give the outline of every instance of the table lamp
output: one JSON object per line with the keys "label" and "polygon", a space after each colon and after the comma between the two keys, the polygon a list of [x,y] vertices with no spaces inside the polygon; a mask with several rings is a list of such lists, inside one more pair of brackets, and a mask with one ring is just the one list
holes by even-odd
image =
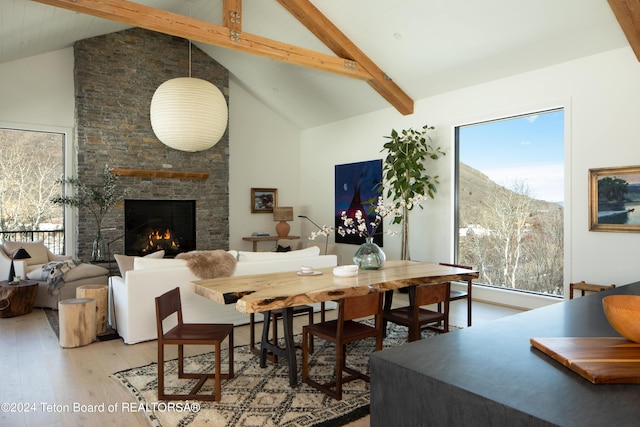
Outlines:
{"label": "table lamp", "polygon": [[19,248],[13,255],[12,258],[9,275],[8,282],[12,282],[14,279],[15,273],[14,264],[14,260],[19,259],[17,260],[31,258],[31,257],[27,251],[23,248]]}
{"label": "table lamp", "polygon": [[279,221],[275,228],[277,233],[279,237],[283,238],[287,237],[290,230],[290,225],[286,221],[293,221],[293,207],[273,207],[273,217],[274,221]]}

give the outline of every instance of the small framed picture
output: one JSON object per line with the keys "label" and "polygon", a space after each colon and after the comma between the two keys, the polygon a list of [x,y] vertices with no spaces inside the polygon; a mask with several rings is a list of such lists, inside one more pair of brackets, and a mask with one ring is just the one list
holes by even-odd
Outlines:
{"label": "small framed picture", "polygon": [[593,169],[589,169],[589,231],[618,232],[640,232],[640,166],[631,166],[629,167],[616,167]]}
{"label": "small framed picture", "polygon": [[251,213],[273,213],[273,209],[277,204],[277,189],[273,188],[251,188]]}

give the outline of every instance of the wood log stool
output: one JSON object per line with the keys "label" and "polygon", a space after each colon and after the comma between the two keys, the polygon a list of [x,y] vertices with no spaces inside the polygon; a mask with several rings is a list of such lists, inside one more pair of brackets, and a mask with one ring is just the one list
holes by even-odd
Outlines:
{"label": "wood log stool", "polygon": [[70,348],[87,345],[96,340],[96,300],[87,298],[69,299],[58,302],[59,322],[59,342],[61,347]]}
{"label": "wood log stool", "polygon": [[33,280],[23,280],[18,283],[10,283],[6,281],[0,281],[0,318],[19,316],[30,313],[33,309],[34,304],[38,287],[38,282]]}
{"label": "wood log stool", "polygon": [[96,303],[96,335],[104,334],[107,332],[108,312],[108,285],[84,285],[76,288],[76,298],[88,298],[95,299]]}

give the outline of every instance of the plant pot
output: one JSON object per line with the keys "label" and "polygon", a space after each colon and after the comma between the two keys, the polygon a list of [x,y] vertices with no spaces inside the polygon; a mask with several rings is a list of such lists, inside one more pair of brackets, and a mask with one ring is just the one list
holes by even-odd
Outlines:
{"label": "plant pot", "polygon": [[105,260],[105,242],[100,233],[97,233],[92,245],[92,261],[101,261]]}
{"label": "plant pot", "polygon": [[385,255],[381,248],[377,244],[373,242],[373,237],[365,237],[366,242],[361,245],[356,251],[353,257],[354,264],[358,265],[362,269],[367,270],[372,269],[378,269],[382,267],[386,259]]}

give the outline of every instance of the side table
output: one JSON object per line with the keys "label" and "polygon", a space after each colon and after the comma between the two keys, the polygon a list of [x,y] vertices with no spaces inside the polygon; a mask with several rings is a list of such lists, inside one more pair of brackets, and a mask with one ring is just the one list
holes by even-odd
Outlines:
{"label": "side table", "polygon": [[38,287],[38,282],[34,280],[22,280],[18,283],[11,283],[7,281],[0,281],[0,317],[3,318],[13,317],[27,314],[32,312]]}
{"label": "side table", "polygon": [[245,241],[249,241],[253,243],[253,252],[257,252],[257,243],[264,241],[277,241],[281,239],[288,239],[293,240],[300,239],[300,236],[292,236],[290,235],[285,237],[273,236],[259,236],[243,237],[242,240]]}

